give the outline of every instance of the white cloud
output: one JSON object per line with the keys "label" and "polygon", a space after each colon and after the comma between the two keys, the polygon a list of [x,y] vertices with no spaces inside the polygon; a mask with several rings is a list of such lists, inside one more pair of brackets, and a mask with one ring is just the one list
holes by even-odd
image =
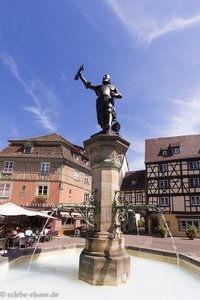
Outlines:
{"label": "white cloud", "polygon": [[[34,106],[27,106],[21,107],[25,110],[31,112],[39,123],[46,129],[50,131],[57,131],[55,126],[51,119],[52,116],[55,116],[56,112],[55,107],[55,103],[58,101],[54,93],[38,80],[36,81],[34,80],[30,81],[24,80],[20,73],[19,69],[15,60],[12,56],[6,53],[1,53],[0,57],[5,65],[7,66],[16,79],[21,85],[27,94],[30,96],[34,103]],[[48,104],[45,108],[43,107],[44,99],[46,100]],[[43,99],[42,101],[39,99]]]}
{"label": "white cloud", "polygon": [[166,23],[164,24],[155,23],[153,27],[155,28],[151,28],[151,31],[146,35],[142,36],[142,40],[146,43],[148,44],[152,42],[153,40],[171,32],[182,30],[188,27],[193,26],[200,23],[200,15],[196,15],[191,18],[186,19],[179,17],[175,17],[170,20]]}
{"label": "white cloud", "polygon": [[180,30],[182,30],[195,25],[200,24],[200,14],[195,15],[186,17],[176,16],[176,6],[172,5],[165,9],[165,6],[163,4],[163,10],[159,10],[158,7],[154,8],[153,13],[155,14],[149,13],[148,6],[148,2],[145,8],[145,2],[137,3],[134,1],[126,1],[126,3],[113,0],[107,0],[107,3],[110,7],[114,13],[121,21],[129,32],[138,38],[139,42],[146,44],[150,44],[154,40],[160,37],[173,32]]}
{"label": "white cloud", "polygon": [[181,135],[192,134],[198,134],[200,130],[200,120],[199,116],[200,108],[200,90],[195,96],[191,96],[191,97],[192,98],[175,100],[174,103],[174,114],[170,116],[169,114],[168,119],[168,123],[166,127],[162,129],[164,133],[169,136]]}
{"label": "white cloud", "polygon": [[200,87],[193,87],[189,90],[185,90],[185,97],[178,99],[171,99],[167,101],[168,105],[164,109],[160,105],[160,110],[159,117],[155,118],[153,114],[149,117],[148,121],[140,120],[135,117],[130,117],[129,115],[128,121],[135,122],[136,127],[144,127],[144,131],[143,135],[140,131],[140,136],[135,137],[131,136],[129,131],[125,130],[124,134],[123,134],[130,143],[129,149],[127,155],[130,170],[144,169],[145,138],[155,138],[167,136],[177,136],[195,134],[199,134],[200,130],[200,120],[199,116],[200,108]]}

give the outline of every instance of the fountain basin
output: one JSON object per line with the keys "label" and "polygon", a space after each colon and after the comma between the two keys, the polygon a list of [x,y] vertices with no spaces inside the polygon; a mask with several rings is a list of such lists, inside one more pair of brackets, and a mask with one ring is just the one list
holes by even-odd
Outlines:
{"label": "fountain basin", "polygon": [[[131,278],[127,283],[116,287],[104,286],[92,286],[78,279],[79,260],[80,248],[70,248],[58,251],[44,252],[36,254],[29,271],[28,270],[30,255],[21,256],[13,260],[9,270],[0,266],[1,270],[1,276],[0,280],[2,295],[6,300],[12,297],[24,297],[28,298],[30,297],[47,299],[51,298],[64,299],[69,296],[85,299],[89,297],[95,297],[95,299],[108,299],[114,296],[115,300],[121,299],[125,297],[130,297],[142,299],[155,299],[162,297],[163,300],[167,299],[186,300],[191,298],[195,300],[199,299],[200,289],[199,281],[200,275],[186,268],[182,264],[192,265],[192,262],[185,260],[181,256],[181,266],[176,266],[176,258],[174,255],[156,251],[146,251],[143,249],[138,252],[133,246],[128,250],[131,254]],[[195,269],[199,270],[197,264]]]}

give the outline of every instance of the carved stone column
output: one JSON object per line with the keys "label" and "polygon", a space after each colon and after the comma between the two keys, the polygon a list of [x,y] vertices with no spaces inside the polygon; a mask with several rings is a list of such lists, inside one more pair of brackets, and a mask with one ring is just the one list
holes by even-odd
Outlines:
{"label": "carved stone column", "polygon": [[92,137],[84,142],[84,146],[90,159],[93,178],[92,188],[95,192],[96,213],[95,214],[95,229],[92,235],[86,239],[85,247],[80,256],[79,271],[79,278],[93,285],[117,285],[126,282],[130,276],[130,259],[124,248],[124,239],[121,230],[116,231],[115,224],[115,216],[113,215],[112,204],[115,196],[115,192],[120,190],[120,173],[124,157],[129,145],[129,143],[117,135],[112,135],[100,134]]}

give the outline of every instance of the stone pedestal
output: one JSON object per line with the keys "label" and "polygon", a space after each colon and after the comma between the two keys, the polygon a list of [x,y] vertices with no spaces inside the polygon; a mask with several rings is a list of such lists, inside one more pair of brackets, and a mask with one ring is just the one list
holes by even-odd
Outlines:
{"label": "stone pedestal", "polygon": [[84,146],[90,158],[93,178],[92,188],[95,192],[95,202],[96,206],[95,219],[95,228],[92,235],[86,239],[85,247],[80,256],[79,271],[79,279],[93,285],[118,285],[127,281],[130,276],[130,259],[124,247],[124,241],[122,231],[118,228],[116,231],[115,222],[116,216],[113,214],[112,205],[116,192],[120,190],[120,173],[124,157],[129,145],[129,143],[117,135],[112,135],[100,134],[92,137],[84,142]]}

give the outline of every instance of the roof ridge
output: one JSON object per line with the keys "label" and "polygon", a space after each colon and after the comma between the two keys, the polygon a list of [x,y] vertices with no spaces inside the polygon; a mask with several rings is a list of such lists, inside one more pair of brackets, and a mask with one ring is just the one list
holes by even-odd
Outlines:
{"label": "roof ridge", "polygon": [[170,136],[158,137],[145,139],[145,141],[153,140],[157,140],[172,139],[182,138],[189,137],[195,137],[200,136],[200,134],[190,134],[186,135],[180,135],[176,136],[178,135]]}

